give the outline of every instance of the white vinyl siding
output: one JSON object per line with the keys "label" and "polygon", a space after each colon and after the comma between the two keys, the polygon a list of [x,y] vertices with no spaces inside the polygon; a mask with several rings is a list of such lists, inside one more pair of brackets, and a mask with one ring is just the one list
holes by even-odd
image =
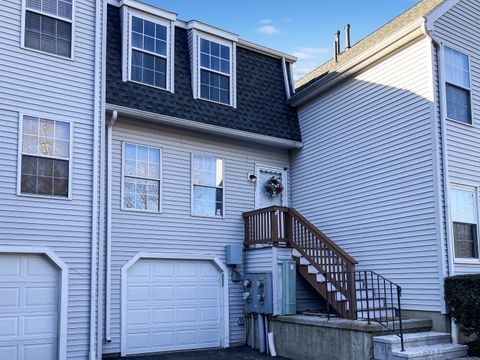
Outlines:
{"label": "white vinyl siding", "polygon": [[[450,47],[464,54],[468,54],[470,62],[470,77],[472,121],[470,126],[453,121],[446,121],[447,133],[448,167],[449,181],[450,185],[461,184],[477,189],[480,185],[480,150],[478,146],[480,142],[480,123],[479,119],[480,109],[480,95],[477,90],[480,85],[480,39],[478,29],[478,19],[480,15],[480,2],[473,0],[461,0],[440,18],[435,21],[433,32],[436,38],[446,46]],[[480,262],[456,258],[454,265],[454,274],[480,273]],[[453,254],[454,254],[454,244],[449,244]]]}
{"label": "white vinyl siding", "polygon": [[403,287],[402,305],[405,309],[438,311],[442,309],[439,273],[439,255],[433,149],[433,99],[431,79],[430,46],[426,40],[419,40],[359,74],[299,110],[299,118],[304,148],[293,154],[291,172],[292,182],[291,205],[317,226],[358,261],[357,268],[373,270]]}
{"label": "white vinyl siding", "polygon": [[[95,126],[101,128],[100,113],[94,113],[95,103],[100,104],[101,97],[95,98],[95,72],[101,70],[101,64],[95,61],[95,19],[97,12],[96,1],[75,1],[74,33],[76,37],[74,61],[54,56],[43,55],[20,46],[23,35],[22,0],[1,0],[0,15],[0,68],[4,69],[0,86],[0,126],[2,138],[0,144],[0,246],[39,247],[47,248],[63,260],[70,269],[68,280],[68,301],[66,305],[68,320],[62,335],[66,337],[67,347],[66,360],[84,360],[89,357],[90,325],[90,297],[92,238],[92,207],[93,169],[99,165],[93,163],[93,134]],[[75,128],[71,166],[72,176],[71,193],[72,201],[56,198],[17,196],[18,161],[21,114],[60,121],[71,121]]]}
{"label": "white vinyl siding", "polygon": [[[239,141],[230,141],[196,133],[166,128],[146,122],[130,121],[120,118],[114,126],[112,152],[113,157],[112,170],[112,283],[111,330],[112,342],[104,345],[104,353],[120,352],[120,303],[121,267],[138,252],[158,253],[160,248],[162,252],[184,252],[216,255],[221,261],[225,260],[225,245],[243,244],[243,222],[242,213],[254,209],[254,201],[255,187],[247,178],[246,174],[254,172],[256,162],[281,168],[288,167],[289,162],[288,151],[263,146],[247,145]],[[138,144],[154,147],[162,146],[163,176],[163,198],[162,213],[142,213],[121,211],[121,196],[122,142]],[[225,192],[225,218],[191,217],[191,164],[192,154],[203,154],[224,160],[225,182],[232,191]],[[245,328],[237,323],[238,319],[243,316],[243,284],[229,282],[230,324],[230,344],[244,343]]]}

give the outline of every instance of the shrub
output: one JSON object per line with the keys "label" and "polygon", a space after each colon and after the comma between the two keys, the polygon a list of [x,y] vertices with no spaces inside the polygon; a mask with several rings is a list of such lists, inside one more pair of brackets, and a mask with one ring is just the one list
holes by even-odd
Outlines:
{"label": "shrub", "polygon": [[480,274],[475,274],[473,275],[462,275],[449,277],[445,279],[445,297],[447,308],[455,322],[460,325],[463,333],[468,336],[475,334],[480,335]]}

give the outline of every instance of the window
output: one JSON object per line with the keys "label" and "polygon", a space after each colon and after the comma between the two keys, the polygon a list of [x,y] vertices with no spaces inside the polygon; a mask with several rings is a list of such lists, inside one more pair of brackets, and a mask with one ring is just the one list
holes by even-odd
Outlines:
{"label": "window", "polygon": [[161,150],[156,148],[131,144],[124,144],[123,186],[123,208],[156,212],[160,212],[160,196],[161,174]]}
{"label": "window", "polygon": [[476,199],[475,191],[470,189],[458,188],[451,188],[451,201],[453,228],[455,255],[456,258],[478,258],[477,212]]}
{"label": "window", "polygon": [[167,89],[168,59],[168,29],[166,25],[146,20],[136,16],[132,16],[131,21],[131,73],[130,80],[144,84],[164,89]]}
{"label": "window", "polygon": [[469,56],[448,47],[445,47],[445,69],[446,91],[447,113],[447,118],[465,123],[471,124],[472,122],[471,95],[470,80],[470,71]]}
{"label": "window", "polygon": [[231,58],[231,47],[220,44],[200,37],[200,98],[229,105],[230,105]]}
{"label": "window", "polygon": [[69,197],[69,182],[71,131],[71,127],[69,123],[28,116],[23,116],[22,122],[21,155],[20,194],[27,194],[64,197]]}
{"label": "window", "polygon": [[26,0],[24,40],[24,47],[68,58],[72,57],[72,43],[73,7],[72,0]]}
{"label": "window", "polygon": [[197,155],[193,155],[192,160],[192,183],[193,187],[192,204],[192,215],[199,216],[223,217],[224,213],[224,165],[222,159],[207,156]]}

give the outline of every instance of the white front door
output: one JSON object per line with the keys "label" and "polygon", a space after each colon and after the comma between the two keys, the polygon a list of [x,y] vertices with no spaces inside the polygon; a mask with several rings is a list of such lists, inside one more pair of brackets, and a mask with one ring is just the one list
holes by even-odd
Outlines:
{"label": "white front door", "polygon": [[50,360],[57,359],[58,355],[59,290],[60,272],[48,259],[41,255],[0,254],[0,359],[31,360]]}
{"label": "white front door", "polygon": [[[274,206],[288,206],[287,201],[288,196],[287,193],[287,171],[281,168],[272,167],[260,165],[256,165],[256,176],[257,178],[256,183],[255,204],[255,208],[258,209]],[[272,185],[277,184],[276,188],[272,189]]]}
{"label": "white front door", "polygon": [[221,343],[221,290],[221,274],[211,261],[141,259],[129,269],[127,274],[126,301],[126,354],[136,354],[178,350],[220,347]]}

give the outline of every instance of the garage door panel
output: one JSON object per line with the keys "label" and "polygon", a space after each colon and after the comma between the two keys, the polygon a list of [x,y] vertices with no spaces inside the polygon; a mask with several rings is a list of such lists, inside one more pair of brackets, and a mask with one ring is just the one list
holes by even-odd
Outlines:
{"label": "garage door panel", "polygon": [[[127,332],[126,354],[134,354],[211,347],[220,347],[221,321],[221,289],[220,274],[210,261],[179,261],[143,259],[139,261],[128,270],[127,283]],[[138,290],[148,286],[150,290],[151,298],[138,295]],[[137,271],[136,266],[144,270]]]}
{"label": "garage door panel", "polygon": [[20,306],[20,288],[18,287],[0,287],[0,311],[2,311],[2,308],[15,308]]}
{"label": "garage door panel", "polygon": [[48,259],[40,255],[0,254],[0,359],[37,360],[51,360],[57,358],[58,342],[58,328],[59,290],[60,272]]}
{"label": "garage door panel", "polygon": [[129,285],[127,291],[127,299],[129,302],[136,303],[148,303],[150,300],[150,287],[148,286],[133,286]]}

